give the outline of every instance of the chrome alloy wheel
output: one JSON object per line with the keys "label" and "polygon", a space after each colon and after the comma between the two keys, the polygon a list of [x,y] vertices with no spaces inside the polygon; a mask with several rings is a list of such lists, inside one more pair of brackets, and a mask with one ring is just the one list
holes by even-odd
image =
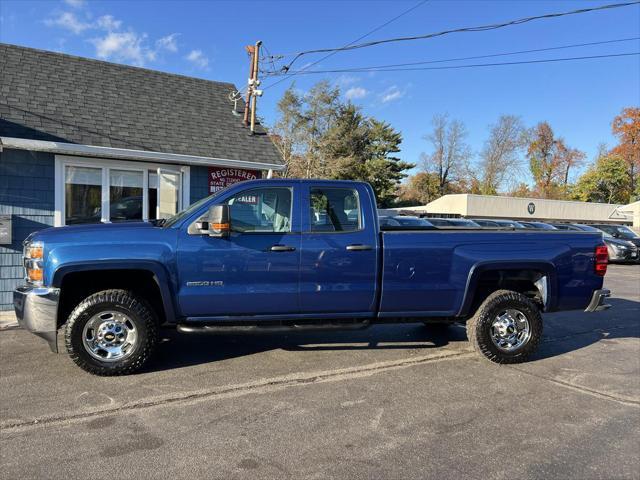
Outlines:
{"label": "chrome alloy wheel", "polygon": [[506,309],[498,313],[491,324],[490,335],[495,346],[502,351],[512,353],[524,346],[529,340],[531,336],[531,332],[529,322],[527,318],[521,311],[514,309]]}
{"label": "chrome alloy wheel", "polygon": [[99,360],[107,362],[112,362],[121,360],[129,356],[134,350],[138,337],[138,333],[132,320],[124,313],[117,311],[103,311],[93,316],[86,324],[83,330],[83,346],[90,355]]}

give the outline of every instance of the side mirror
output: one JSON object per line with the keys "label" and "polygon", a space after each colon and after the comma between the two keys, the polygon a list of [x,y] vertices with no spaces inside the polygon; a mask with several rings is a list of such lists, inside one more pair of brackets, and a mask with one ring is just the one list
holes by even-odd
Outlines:
{"label": "side mirror", "polygon": [[207,235],[211,237],[224,238],[228,237],[231,231],[230,218],[230,211],[228,205],[212,205],[209,209],[206,215],[199,220],[190,225],[188,231],[189,235]]}
{"label": "side mirror", "polygon": [[231,229],[230,214],[230,210],[229,206],[225,204],[226,205],[214,205],[209,208],[208,215],[208,228],[203,230],[207,230],[209,237],[227,238],[229,236]]}

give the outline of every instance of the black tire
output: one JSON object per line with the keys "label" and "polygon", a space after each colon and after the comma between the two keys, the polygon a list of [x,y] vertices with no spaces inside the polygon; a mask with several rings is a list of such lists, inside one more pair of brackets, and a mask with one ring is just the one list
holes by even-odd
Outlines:
{"label": "black tire", "polygon": [[[543,330],[543,323],[539,308],[532,300],[520,293],[508,290],[499,290],[488,296],[480,306],[473,317],[466,324],[468,339],[475,351],[479,353],[485,358],[495,363],[502,364],[520,363],[526,361],[531,354],[535,352],[540,342]],[[529,325],[530,334],[528,340],[515,350],[510,352],[505,351],[497,346],[492,339],[491,333],[493,322],[500,313],[507,309],[516,309],[524,315]]]}
{"label": "black tire", "polygon": [[[65,333],[65,342],[67,351],[70,357],[79,367],[92,374],[104,376],[123,375],[134,373],[139,370],[147,363],[154,353],[157,342],[157,323],[152,309],[146,301],[125,290],[112,289],[98,292],[84,299],[71,313],[66,324]],[[96,358],[90,354],[83,341],[84,329],[88,322],[97,315],[107,311],[123,313],[130,320],[136,332],[136,339],[131,350],[127,352],[125,357],[119,360],[105,361]]]}

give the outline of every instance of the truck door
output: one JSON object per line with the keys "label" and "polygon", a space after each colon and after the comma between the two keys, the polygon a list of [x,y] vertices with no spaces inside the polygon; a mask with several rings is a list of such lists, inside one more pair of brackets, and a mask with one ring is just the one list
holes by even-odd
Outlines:
{"label": "truck door", "polygon": [[376,204],[370,191],[363,185],[354,183],[338,187],[320,182],[316,184],[303,184],[302,205],[301,265],[300,276],[300,307],[302,313],[330,317],[333,313],[347,314],[351,317],[371,317],[376,310],[376,290],[378,270],[378,239],[377,226],[370,206]]}
{"label": "truck door", "polygon": [[228,238],[218,238],[182,232],[178,252],[179,294],[180,307],[183,315],[191,317],[225,317],[298,313],[298,278],[300,251],[300,228],[294,221],[293,213],[297,203],[293,183],[274,186],[256,187],[238,191],[220,202],[229,204],[232,233]]}

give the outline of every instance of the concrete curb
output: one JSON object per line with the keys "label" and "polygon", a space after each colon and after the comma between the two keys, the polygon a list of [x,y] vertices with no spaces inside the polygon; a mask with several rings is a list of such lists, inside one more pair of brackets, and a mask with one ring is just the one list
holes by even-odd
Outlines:
{"label": "concrete curb", "polygon": [[17,320],[14,311],[0,311],[0,331],[8,329],[17,328],[18,326]]}

